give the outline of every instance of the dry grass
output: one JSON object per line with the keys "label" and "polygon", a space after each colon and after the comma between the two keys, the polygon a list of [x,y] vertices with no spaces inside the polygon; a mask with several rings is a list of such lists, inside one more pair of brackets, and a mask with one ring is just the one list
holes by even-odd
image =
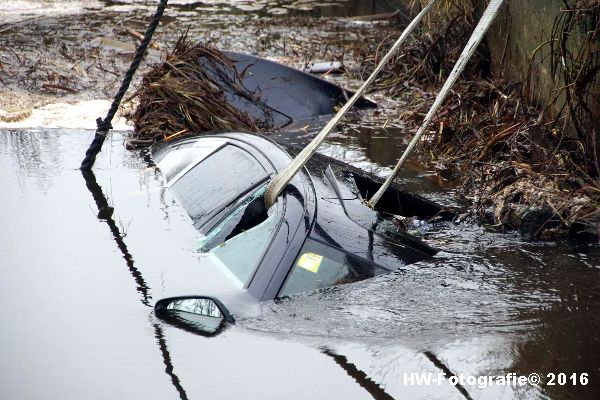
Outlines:
{"label": "dry grass", "polygon": [[148,145],[158,141],[189,133],[199,133],[216,130],[228,130],[263,131],[271,128],[271,115],[266,107],[261,108],[263,114],[259,119],[244,111],[240,110],[228,102],[226,92],[250,100],[260,108],[260,99],[242,85],[241,78],[233,66],[232,61],[216,48],[199,44],[192,45],[185,34],[177,42],[172,52],[167,55],[164,62],[155,66],[145,76],[141,85],[133,97],[139,102],[134,113],[127,117],[134,122],[135,131],[129,144],[140,146]]}

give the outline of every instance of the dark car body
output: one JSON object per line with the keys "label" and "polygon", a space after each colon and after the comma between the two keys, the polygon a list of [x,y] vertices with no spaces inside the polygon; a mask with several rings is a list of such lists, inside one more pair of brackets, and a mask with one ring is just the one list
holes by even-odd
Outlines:
{"label": "dark car body", "polygon": [[[333,83],[302,71],[262,58],[235,52],[226,51],[222,53],[231,61],[232,70],[219,62],[215,62],[209,57],[201,57],[198,61],[210,78],[214,80],[222,90],[228,104],[260,121],[268,120],[271,127],[277,130],[286,127],[286,130],[299,123],[320,116],[330,116],[336,112],[336,108],[341,107],[353,93],[345,90]],[[378,108],[376,104],[361,96],[354,105],[356,109],[365,110]],[[236,83],[239,79],[244,89],[252,96],[240,96]]]}
{"label": "dark car body", "polygon": [[[255,300],[260,301],[359,280],[395,270],[404,265],[431,257],[437,251],[399,229],[391,229],[384,217],[387,213],[408,216],[432,217],[441,213],[441,207],[420,197],[391,188],[381,202],[382,208],[376,212],[365,205],[362,197],[380,185],[376,179],[364,172],[318,154],[296,175],[270,210],[266,210],[262,195],[270,178],[290,163],[293,153],[264,136],[246,133],[224,133],[190,137],[160,144],[153,149],[153,159],[164,174],[167,186],[192,218],[195,227],[202,236],[198,252],[210,255],[211,263],[216,264]],[[200,293],[217,297],[219,293]]]}

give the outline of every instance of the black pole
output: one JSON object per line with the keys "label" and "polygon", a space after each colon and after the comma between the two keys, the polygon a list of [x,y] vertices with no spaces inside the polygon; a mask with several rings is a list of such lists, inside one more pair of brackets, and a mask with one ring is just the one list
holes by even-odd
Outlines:
{"label": "black pole", "polygon": [[157,10],[149,25],[147,30],[141,43],[118,91],[104,120],[100,118],[96,119],[97,125],[97,129],[94,138],[87,151],[80,168],[82,170],[88,170],[92,168],[95,162],[96,156],[100,152],[108,131],[112,129],[111,122],[119,106],[121,101],[127,90],[136,71],[139,66],[166,7],[168,0],[160,0]]}

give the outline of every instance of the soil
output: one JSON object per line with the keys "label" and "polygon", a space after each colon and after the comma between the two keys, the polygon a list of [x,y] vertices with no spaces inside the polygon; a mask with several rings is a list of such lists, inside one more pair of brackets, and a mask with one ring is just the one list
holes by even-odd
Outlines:
{"label": "soil", "polygon": [[[485,222],[507,230],[518,230],[525,236],[537,238],[568,234],[583,238],[597,240],[600,235],[600,180],[593,156],[585,147],[593,131],[586,138],[569,135],[564,118],[553,118],[543,104],[534,103],[528,97],[525,83],[509,82],[490,68],[489,54],[484,43],[473,58],[429,128],[429,133],[422,143],[420,154],[422,162],[435,168],[438,174],[461,184],[463,197],[471,203],[471,213]],[[464,9],[449,13],[455,17],[443,18],[441,23],[430,23],[427,29],[415,35],[384,71],[372,89],[405,103],[405,110],[399,117],[412,131],[416,131],[467,42],[474,21]],[[399,34],[400,30],[384,40],[377,47],[363,46],[357,55],[363,74],[370,72]]]}

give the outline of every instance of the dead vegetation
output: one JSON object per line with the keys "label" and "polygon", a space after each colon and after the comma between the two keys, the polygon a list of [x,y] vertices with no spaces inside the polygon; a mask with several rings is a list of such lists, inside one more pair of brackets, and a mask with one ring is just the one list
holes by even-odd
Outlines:
{"label": "dead vegetation", "polygon": [[[507,82],[491,73],[485,46],[481,46],[439,113],[422,148],[429,160],[443,176],[461,181],[464,196],[472,200],[480,217],[493,219],[494,223],[519,230],[524,234],[537,237],[554,232],[570,231],[600,236],[600,170],[598,166],[596,132],[577,129],[577,136],[567,135],[563,112],[551,120],[547,117],[549,108],[561,97],[558,93],[544,105],[536,103],[530,99],[528,83]],[[446,17],[428,22],[427,29],[415,35],[384,72],[372,89],[406,101],[407,105],[400,118],[414,128],[420,124],[460,54],[473,28],[472,10],[468,1],[446,1],[444,9],[438,11]],[[578,122],[590,117],[590,102],[588,94],[600,70],[600,59],[598,48],[600,1],[581,0],[562,12],[556,20],[554,38],[546,45],[553,45],[554,60],[563,60],[561,65],[555,65],[556,73],[562,73],[566,95],[564,108],[577,128]],[[376,48],[365,47],[356,51],[355,56],[364,69],[360,75],[368,74],[393,43],[398,33],[389,36]],[[585,30],[584,41],[575,53],[568,40],[575,29]]]}
{"label": "dead vegetation", "polygon": [[[165,61],[156,65],[145,75],[141,84],[132,99],[137,99],[138,105],[134,113],[127,117],[134,122],[135,131],[130,141],[131,145],[143,146],[162,140],[192,132],[196,133],[217,130],[235,130],[239,129],[256,132],[267,130],[272,126],[271,116],[268,108],[262,107],[258,96],[245,88],[238,73],[230,60],[221,52],[213,47],[200,44],[192,44],[184,34],[177,42],[172,52],[167,55]],[[228,94],[244,98],[252,102],[260,108],[262,115],[258,118],[233,106],[228,99]]]}

